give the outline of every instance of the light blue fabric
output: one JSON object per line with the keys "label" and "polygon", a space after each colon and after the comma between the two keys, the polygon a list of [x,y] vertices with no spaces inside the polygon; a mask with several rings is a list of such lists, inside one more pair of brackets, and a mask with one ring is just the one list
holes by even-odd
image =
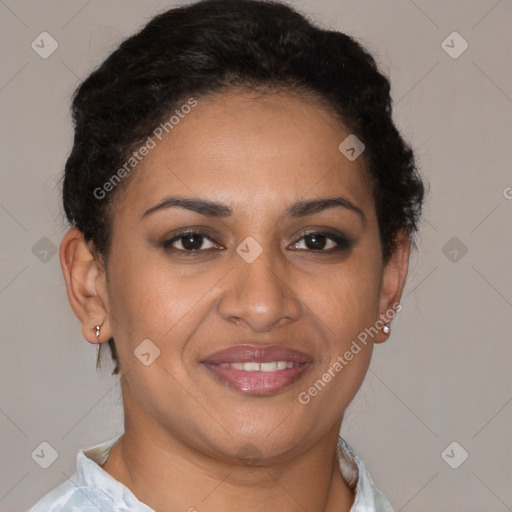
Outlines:
{"label": "light blue fabric", "polygon": [[[154,512],[154,510],[139,501],[128,488],[116,480],[100,467],[107,459],[111,449],[121,436],[121,434],[113,439],[87,449],[79,451],[77,457],[77,471],[72,477],[48,493],[31,508],[28,512]],[[352,488],[357,480],[355,491],[355,500],[350,512],[394,512],[387,498],[375,485],[364,463],[344,439],[339,436],[338,441],[338,458],[341,472],[344,478]]]}

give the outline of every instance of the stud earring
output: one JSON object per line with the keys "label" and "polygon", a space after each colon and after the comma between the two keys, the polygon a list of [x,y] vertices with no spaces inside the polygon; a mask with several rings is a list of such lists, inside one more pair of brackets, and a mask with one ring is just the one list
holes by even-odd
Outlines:
{"label": "stud earring", "polygon": [[388,325],[384,325],[382,329],[385,334],[389,334],[390,332],[390,326]]}
{"label": "stud earring", "polygon": [[94,328],[96,328],[96,338],[98,338],[100,333],[100,329],[101,329],[100,325],[98,325]]}

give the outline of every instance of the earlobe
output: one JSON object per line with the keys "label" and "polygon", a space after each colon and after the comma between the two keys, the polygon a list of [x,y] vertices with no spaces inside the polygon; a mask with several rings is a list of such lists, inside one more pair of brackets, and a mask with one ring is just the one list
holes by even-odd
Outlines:
{"label": "earlobe", "polygon": [[[383,273],[381,292],[379,308],[379,317],[385,326],[389,326],[397,311],[402,308],[399,305],[403,290],[405,285],[408,269],[411,245],[408,234],[405,230],[401,230],[396,237],[396,249],[387,265],[385,267]],[[380,343],[386,341],[389,336],[390,330],[381,329],[374,339],[374,343]]]}
{"label": "earlobe", "polygon": [[[82,332],[85,339],[91,343],[98,343],[111,337],[109,321],[108,304],[105,282],[105,272],[102,264],[92,253],[88,244],[81,231],[76,228],[72,228],[64,236],[60,245],[59,254],[62,269],[66,285],[68,299],[72,309],[82,324]],[[96,335],[96,325],[101,325],[101,340]]]}

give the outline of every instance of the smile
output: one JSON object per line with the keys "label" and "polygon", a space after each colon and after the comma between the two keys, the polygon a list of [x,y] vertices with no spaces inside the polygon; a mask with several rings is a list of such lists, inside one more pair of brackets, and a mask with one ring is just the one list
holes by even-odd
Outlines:
{"label": "smile", "polygon": [[210,375],[214,376],[215,381],[245,394],[254,395],[273,395],[289,387],[300,379],[311,365],[311,362],[300,363],[296,363],[284,361],[272,361],[268,362],[247,362],[223,363],[215,364],[202,362],[202,365],[208,370]]}
{"label": "smile", "polygon": [[243,344],[239,345],[232,345],[212,353],[200,362],[216,382],[248,395],[270,395],[275,394],[290,386],[300,379],[312,364],[313,360],[311,356],[301,351],[280,345],[264,345]]}

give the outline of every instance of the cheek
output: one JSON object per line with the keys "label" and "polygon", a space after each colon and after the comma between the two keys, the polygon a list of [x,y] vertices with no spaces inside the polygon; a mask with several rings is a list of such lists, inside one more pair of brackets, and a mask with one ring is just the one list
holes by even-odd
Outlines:
{"label": "cheek", "polygon": [[358,270],[352,274],[347,272],[323,281],[323,293],[316,288],[305,295],[312,317],[312,322],[324,335],[325,350],[314,373],[299,391],[298,399],[300,403],[324,416],[325,421],[329,422],[337,419],[340,411],[344,411],[353,399],[365,378],[371,360],[373,345],[369,330],[378,317],[378,279],[369,272],[363,280]]}
{"label": "cheek", "polygon": [[222,276],[221,269],[205,272],[198,275],[180,272],[170,266],[164,258],[149,259],[133,251],[129,256],[117,261],[110,274],[109,301],[115,340],[122,359],[122,352],[132,351],[143,339],[150,339],[163,351],[180,351],[184,341],[179,341],[192,332],[206,314],[206,306],[210,301],[209,293]]}
{"label": "cheek", "polygon": [[371,325],[377,320],[379,308],[380,284],[381,279],[378,265],[362,254],[354,254],[351,258],[346,260],[344,264],[321,276],[317,275],[314,279],[304,279],[300,288],[302,297],[309,310],[329,327],[332,334],[339,334],[355,336],[362,330]]}

